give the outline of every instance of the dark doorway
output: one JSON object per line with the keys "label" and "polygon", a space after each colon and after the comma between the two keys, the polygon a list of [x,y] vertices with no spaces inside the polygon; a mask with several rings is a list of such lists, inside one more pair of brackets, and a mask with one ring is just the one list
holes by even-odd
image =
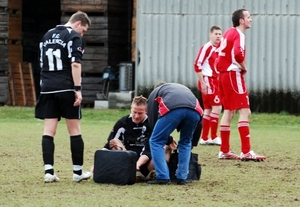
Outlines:
{"label": "dark doorway", "polygon": [[39,85],[39,73],[40,73],[38,56],[39,54],[39,42],[43,36],[45,32],[52,28],[61,23],[61,17],[60,0],[23,0],[22,9],[22,25],[23,47],[23,62],[30,62],[32,65],[35,83],[36,93],[38,98],[40,90]]}

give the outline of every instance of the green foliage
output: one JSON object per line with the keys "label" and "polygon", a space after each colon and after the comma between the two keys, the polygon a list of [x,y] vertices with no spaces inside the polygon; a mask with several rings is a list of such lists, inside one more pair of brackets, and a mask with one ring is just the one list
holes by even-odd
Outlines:
{"label": "green foliage", "polygon": [[[0,177],[0,206],[108,206],[115,207],[148,206],[210,206],[237,206],[300,206],[300,186],[299,179],[300,163],[298,149],[300,143],[299,139],[300,135],[299,129],[300,121],[299,117],[282,114],[253,114],[251,118],[251,141],[253,150],[267,156],[267,160],[263,162],[249,162],[218,160],[217,156],[219,148],[215,146],[197,146],[192,151],[198,153],[202,169],[201,180],[185,186],[172,185],[168,186],[152,186],[145,183],[140,183],[129,186],[120,186],[104,184],[95,184],[92,180],[79,183],[72,183],[72,168],[69,144],[69,136],[63,119],[59,124],[55,139],[55,170],[61,182],[47,184],[43,183],[43,172],[41,148],[41,136],[43,132],[43,121],[34,118],[34,108],[26,107],[0,107],[0,136],[1,140],[0,151],[1,172]],[[105,110],[83,109],[82,132],[85,143],[85,160],[84,167],[87,171],[94,162],[94,152],[98,149],[102,148],[113,125],[118,118],[129,113],[129,110]],[[231,129],[231,148],[235,153],[240,153],[240,145],[235,116]],[[179,134],[175,131],[172,135],[177,139]]]}

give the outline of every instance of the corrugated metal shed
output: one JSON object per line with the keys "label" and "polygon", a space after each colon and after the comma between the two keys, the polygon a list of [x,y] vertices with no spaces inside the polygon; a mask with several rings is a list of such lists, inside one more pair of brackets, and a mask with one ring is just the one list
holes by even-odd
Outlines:
{"label": "corrugated metal shed", "polygon": [[300,32],[300,9],[300,1],[295,0],[189,0],[138,0],[137,5],[137,40],[136,47],[137,51],[136,64],[136,85],[138,88],[145,87],[151,87],[160,79],[169,82],[176,82],[184,84],[191,87],[195,87],[197,79],[193,69],[193,62],[200,46],[209,40],[208,34],[209,30],[212,25],[217,25],[222,27],[223,31],[232,26],[231,19],[231,15],[234,10],[241,8],[245,8],[250,12],[253,21],[251,29],[246,31],[247,59],[246,61],[249,71],[246,76],[248,87],[250,91],[258,92],[274,90],[278,90],[295,92],[300,89],[300,73],[299,69],[300,59],[296,57],[299,56],[298,35]]}

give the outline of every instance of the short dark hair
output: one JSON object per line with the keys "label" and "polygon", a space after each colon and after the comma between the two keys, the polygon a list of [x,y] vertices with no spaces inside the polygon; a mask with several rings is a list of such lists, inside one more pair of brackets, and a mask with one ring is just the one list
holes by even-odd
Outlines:
{"label": "short dark hair", "polygon": [[222,30],[221,27],[217,26],[212,26],[210,29],[210,33],[213,33],[214,30]]}
{"label": "short dark hair", "polygon": [[244,14],[243,12],[248,10],[244,9],[239,9],[235,11],[234,11],[232,15],[232,19],[233,27],[236,27],[240,25],[239,21],[241,18],[244,19]]}
{"label": "short dark hair", "polygon": [[91,26],[91,21],[87,14],[86,13],[81,11],[78,11],[72,15],[69,20],[70,23],[74,23],[78,21],[81,21],[81,25],[84,26],[89,25],[87,26]]}

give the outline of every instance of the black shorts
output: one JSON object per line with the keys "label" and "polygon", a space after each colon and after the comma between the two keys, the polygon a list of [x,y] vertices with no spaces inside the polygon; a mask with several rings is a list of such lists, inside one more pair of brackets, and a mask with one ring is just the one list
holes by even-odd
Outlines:
{"label": "black shorts", "polygon": [[140,172],[146,177],[150,172],[148,169],[148,164],[149,164],[151,160],[148,160],[146,163],[141,166],[140,167]]}
{"label": "black shorts", "polygon": [[[129,150],[136,152],[137,156],[137,161],[141,155],[141,150],[142,152],[143,147],[139,146],[129,146],[125,145],[126,149]],[[140,167],[140,171],[145,177],[149,174],[148,165],[149,164],[151,160],[149,160],[141,166]]]}
{"label": "black shorts", "polygon": [[81,111],[81,107],[79,106],[73,106],[73,105],[75,101],[75,92],[71,91],[66,91],[68,92],[64,92],[49,94],[40,94],[40,95],[35,108],[35,117],[38,118],[42,119],[49,118],[56,118],[61,119],[61,117],[69,119],[81,119],[82,116]]}

